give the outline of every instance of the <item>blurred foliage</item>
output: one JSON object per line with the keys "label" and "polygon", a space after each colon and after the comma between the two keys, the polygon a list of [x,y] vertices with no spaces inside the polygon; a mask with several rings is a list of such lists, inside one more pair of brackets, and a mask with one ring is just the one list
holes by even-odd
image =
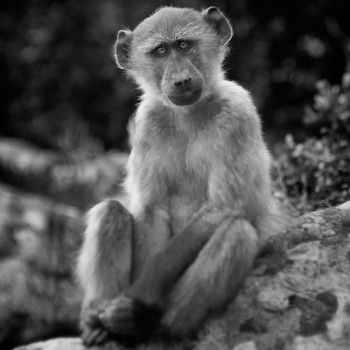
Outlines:
{"label": "blurred foliage", "polygon": [[[126,124],[135,107],[136,97],[134,84],[127,80],[117,68],[113,60],[112,49],[117,30],[126,27],[132,28],[165,2],[158,0],[145,1],[135,0],[93,0],[89,1],[75,0],[2,0],[0,6],[0,91],[2,102],[0,106],[1,135],[22,137],[41,146],[63,150],[76,155],[85,150],[85,155],[94,154],[111,147],[126,148]],[[339,84],[346,60],[343,49],[344,37],[349,35],[349,21],[346,1],[318,0],[270,1],[237,0],[189,1],[173,0],[172,5],[199,8],[217,4],[233,22],[235,36],[231,44],[231,53],[226,62],[227,76],[237,80],[251,91],[261,111],[267,130],[278,129],[277,137],[281,137],[286,129],[302,134],[304,130],[300,128],[303,105],[311,101],[316,81],[327,78],[332,84]],[[81,131],[80,136],[76,139],[76,133]]]}
{"label": "blurred foliage", "polygon": [[350,199],[350,71],[347,71],[343,76],[341,85],[332,85],[325,81],[318,81],[317,86],[317,93],[314,98],[313,108],[307,108],[303,119],[306,126],[319,130],[318,134],[301,143],[296,143],[291,135],[287,135],[284,151],[280,157],[279,162],[280,171],[285,188],[286,193],[297,209],[302,212],[324,206],[340,204]]}

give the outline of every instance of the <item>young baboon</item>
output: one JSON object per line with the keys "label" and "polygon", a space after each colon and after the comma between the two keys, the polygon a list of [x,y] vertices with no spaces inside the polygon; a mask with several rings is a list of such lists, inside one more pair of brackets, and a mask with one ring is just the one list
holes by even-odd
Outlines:
{"label": "young baboon", "polygon": [[128,161],[125,188],[128,199],[124,206],[115,200],[106,200],[92,209],[88,216],[86,235],[79,260],[78,274],[84,293],[81,322],[83,330],[83,341],[88,345],[102,343],[109,335],[121,340],[143,340],[159,331],[178,336],[187,335],[198,328],[208,314],[225,306],[234,296],[243,279],[249,272],[259,249],[269,237],[279,231],[279,213],[271,193],[270,176],[270,155],[263,140],[259,116],[248,92],[236,83],[225,79],[222,65],[232,33],[231,25],[219,9],[211,7],[202,12],[184,8],[166,7],[159,10],[139,24],[134,31],[119,30],[116,46],[116,60],[119,67],[126,70],[142,89],[143,94],[134,119],[132,150]]}

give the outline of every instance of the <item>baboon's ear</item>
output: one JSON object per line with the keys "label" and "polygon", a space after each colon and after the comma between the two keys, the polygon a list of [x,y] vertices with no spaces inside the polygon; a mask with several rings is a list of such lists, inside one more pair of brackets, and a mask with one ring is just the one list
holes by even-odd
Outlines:
{"label": "baboon's ear", "polygon": [[126,69],[130,68],[130,62],[129,57],[130,59],[131,44],[133,35],[131,31],[127,30],[120,30],[117,36],[117,40],[115,46],[115,57],[118,67],[122,69]]}
{"label": "baboon's ear", "polygon": [[203,11],[203,15],[207,22],[209,22],[214,28],[218,34],[220,39],[220,43],[224,45],[227,44],[232,37],[233,36],[233,32],[231,24],[221,11],[216,7],[212,6]]}

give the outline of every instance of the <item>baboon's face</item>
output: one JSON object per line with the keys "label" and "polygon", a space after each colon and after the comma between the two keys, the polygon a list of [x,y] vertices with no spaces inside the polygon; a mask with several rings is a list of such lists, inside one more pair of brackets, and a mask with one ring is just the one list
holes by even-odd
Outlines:
{"label": "baboon's face", "polygon": [[181,106],[190,105],[199,100],[212,85],[214,78],[218,76],[225,51],[225,45],[232,35],[232,30],[227,20],[217,8],[210,8],[202,13],[190,9],[170,8],[161,9],[140,23],[133,32],[122,31],[118,32],[118,39],[116,47],[117,61],[120,67],[128,70],[145,91],[162,97],[166,102]]}
{"label": "baboon's face", "polygon": [[187,37],[181,37],[174,40],[163,41],[158,44],[147,53],[153,72],[147,78],[154,79],[154,83],[165,99],[176,105],[188,105],[192,104],[198,100],[202,93],[204,82],[204,78],[200,71],[202,64],[199,53],[198,41]]}

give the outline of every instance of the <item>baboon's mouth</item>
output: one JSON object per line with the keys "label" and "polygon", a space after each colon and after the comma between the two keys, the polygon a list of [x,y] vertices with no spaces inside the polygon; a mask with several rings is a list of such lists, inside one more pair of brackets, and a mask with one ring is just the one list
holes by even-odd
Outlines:
{"label": "baboon's mouth", "polygon": [[168,96],[169,100],[174,104],[179,106],[190,105],[196,102],[200,97],[202,92],[201,88],[193,90],[187,90],[183,92],[180,94],[173,94]]}

